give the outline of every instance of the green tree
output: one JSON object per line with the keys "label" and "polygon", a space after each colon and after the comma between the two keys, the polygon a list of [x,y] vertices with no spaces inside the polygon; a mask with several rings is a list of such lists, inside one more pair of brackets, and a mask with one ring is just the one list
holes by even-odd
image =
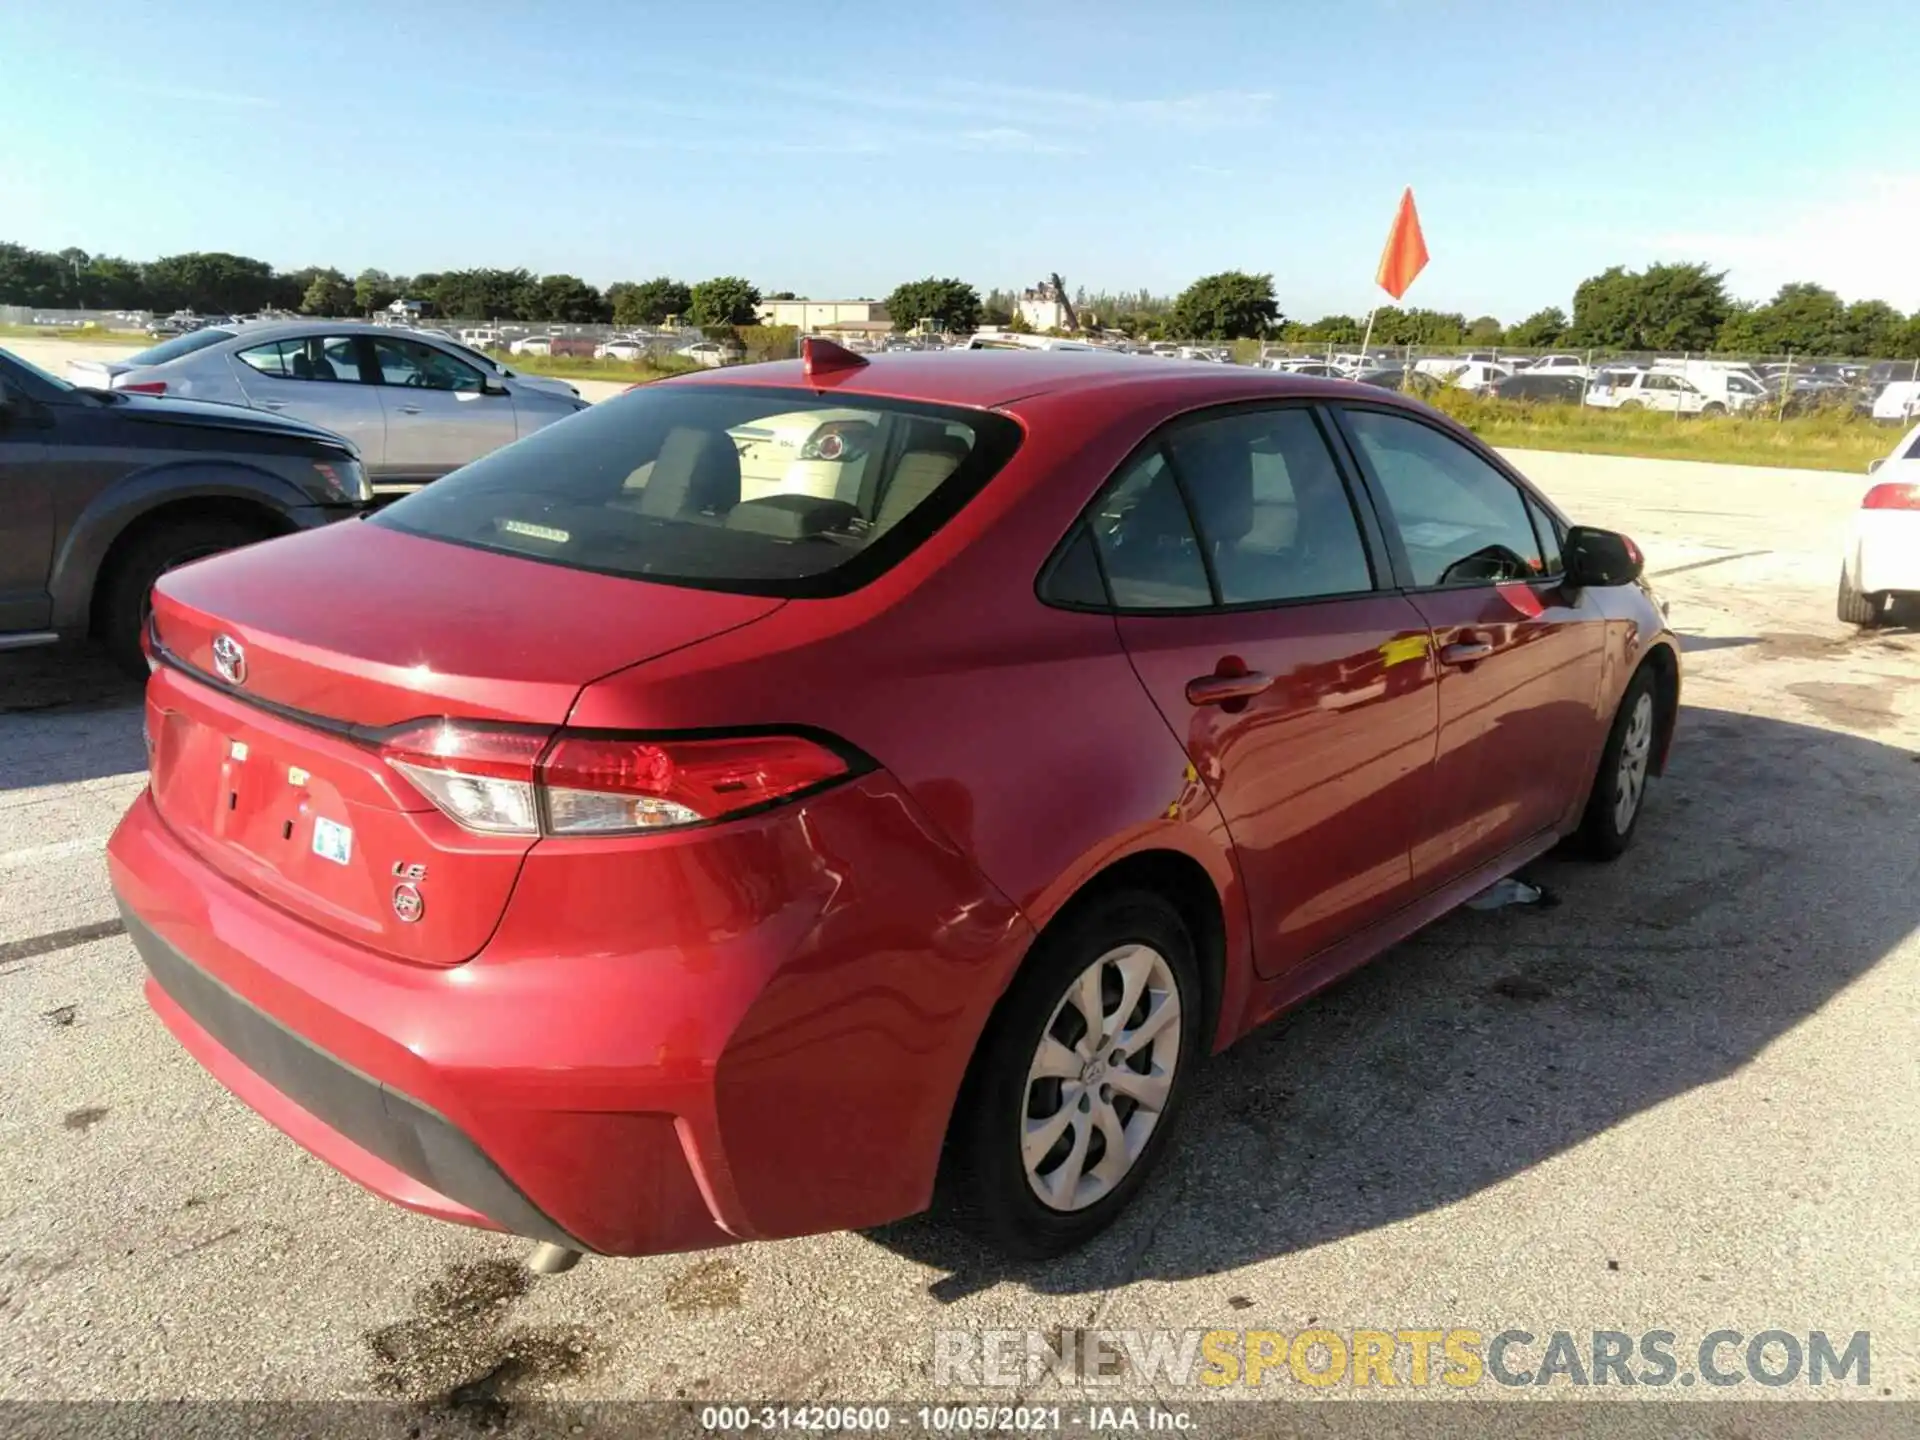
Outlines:
{"label": "green tree", "polygon": [[430,289],[424,282],[428,277],[416,277],[414,297],[428,301],[438,316],[449,319],[491,320],[536,318],[528,313],[535,304],[536,282],[527,269],[482,269],[445,272],[433,277]]}
{"label": "green tree", "polygon": [[1545,307],[1509,329],[1506,336],[1506,344],[1523,348],[1544,348],[1560,344],[1567,331],[1569,322],[1566,315],[1559,307]]}
{"label": "green tree", "polygon": [[722,276],[705,281],[692,287],[688,317],[697,326],[734,326],[755,324],[761,294],[747,280],[736,276]]}
{"label": "green tree", "polygon": [[1805,282],[1784,285],[1767,304],[1755,306],[1731,304],[1714,343],[1717,349],[1732,352],[1758,353],[1833,354],[1846,351],[1846,309],[1836,293],[1823,287]]}
{"label": "green tree", "polygon": [[1636,273],[1617,266],[1582,282],[1575,290],[1573,324],[1567,340],[1577,345],[1636,350],[1704,350],[1713,345],[1734,308],[1726,293],[1723,274],[1700,264],[1658,264]]}
{"label": "green tree", "polygon": [[1168,331],[1186,338],[1213,340],[1258,338],[1283,322],[1274,296],[1272,275],[1230,271],[1196,279],[1174,302],[1168,318]]}
{"label": "green tree", "polygon": [[139,265],[119,257],[95,255],[79,278],[82,289],[81,304],[87,307],[114,310],[141,308],[145,299],[145,285]]}
{"label": "green tree", "polygon": [[359,312],[370,313],[386,309],[394,300],[403,298],[402,287],[391,275],[379,269],[369,268],[362,271],[353,283],[354,303]]}
{"label": "green tree", "polygon": [[1459,345],[1466,339],[1467,323],[1463,315],[1455,312],[1440,312],[1417,308],[1402,311],[1396,307],[1379,307],[1373,314],[1372,338],[1375,343],[1391,346],[1425,345],[1430,346]]}
{"label": "green tree", "polygon": [[936,331],[947,334],[969,333],[979,326],[982,307],[980,297],[973,287],[957,279],[928,278],[898,285],[884,303],[896,330],[911,331],[923,320],[931,320]]}
{"label": "green tree", "polygon": [[1365,323],[1352,316],[1336,314],[1322,317],[1314,321],[1290,323],[1285,328],[1283,338],[1289,342],[1343,344],[1356,344],[1362,340]]}
{"label": "green tree", "polygon": [[69,290],[70,280],[57,256],[49,252],[32,250],[18,244],[0,243],[0,304],[51,308],[63,304]]}
{"label": "green tree", "polygon": [[1498,345],[1504,342],[1505,331],[1500,321],[1495,317],[1483,315],[1472,320],[1465,328],[1465,338],[1468,343],[1479,345]]}
{"label": "green tree", "polygon": [[525,318],[572,323],[602,323],[611,317],[611,309],[597,290],[578,277],[562,273],[543,276],[533,287],[527,305],[528,312]]}
{"label": "green tree", "polygon": [[279,279],[268,262],[223,252],[190,252],[154,260],[143,268],[151,307],[157,309],[189,308],[201,312],[252,312],[273,304],[281,293]]}
{"label": "green tree", "polygon": [[607,297],[612,306],[613,323],[621,326],[658,325],[671,316],[685,316],[691,308],[691,292],[684,283],[664,276],[643,283],[619,282],[608,288]]}
{"label": "green tree", "polygon": [[1842,326],[1841,353],[1852,356],[1885,357],[1892,353],[1889,347],[1897,343],[1904,317],[1891,305],[1881,300],[1862,300],[1847,306]]}
{"label": "green tree", "polygon": [[311,280],[303,293],[299,308],[303,314],[330,317],[341,317],[353,314],[355,305],[354,287],[340,271],[329,269],[322,271]]}

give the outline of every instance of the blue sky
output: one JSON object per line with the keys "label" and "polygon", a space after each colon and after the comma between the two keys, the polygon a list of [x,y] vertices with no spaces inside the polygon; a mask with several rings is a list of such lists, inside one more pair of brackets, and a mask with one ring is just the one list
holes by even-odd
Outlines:
{"label": "blue sky", "polygon": [[408,272],[489,264],[570,271],[593,281],[741,273],[767,290],[874,297],[925,273],[960,275],[982,289],[1026,285],[1057,269],[1075,286],[1172,290],[1213,269],[1271,270],[1286,314],[1367,310],[1376,260],[1401,186],[1414,185],[1433,261],[1406,302],[1516,320],[1608,264],[1696,258],[1729,270],[1735,293],[1759,297],[1791,278],[1920,309],[1920,161],[1911,75],[1920,6],[1814,6],[1794,0],[1574,3],[1557,0],[1321,0],[1317,3],[835,3],[359,3],[8,5],[0,23],[0,239],[143,258],[185,249],[232,249],[290,268],[313,263]]}

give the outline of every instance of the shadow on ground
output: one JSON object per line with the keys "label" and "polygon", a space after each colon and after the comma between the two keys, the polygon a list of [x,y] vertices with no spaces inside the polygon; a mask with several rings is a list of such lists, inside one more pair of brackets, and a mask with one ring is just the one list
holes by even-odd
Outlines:
{"label": "shadow on ground", "polygon": [[95,647],[63,645],[0,653],[0,791],[66,783],[145,770],[146,759],[140,735],[142,684],[119,670]]}
{"label": "shadow on ground", "polygon": [[1552,858],[1528,869],[1561,903],[1452,915],[1219,1057],[1200,1075],[1178,1151],[1115,1227],[1081,1253],[1044,1266],[1010,1267],[939,1225],[921,1218],[867,1233],[878,1244],[949,1272],[929,1290],[951,1300],[1006,1279],[1049,1293],[1093,1292],[1137,1280],[1199,1277],[1312,1247],[1449,1205],[1537,1165],[1657,1104],[1730,1075],[1885,956],[1920,924],[1920,899],[1906,865],[1888,861],[1920,852],[1920,768],[1911,752],[1852,735],[1760,717],[1687,707],[1669,776],[1655,785],[1633,851],[1610,867]]}

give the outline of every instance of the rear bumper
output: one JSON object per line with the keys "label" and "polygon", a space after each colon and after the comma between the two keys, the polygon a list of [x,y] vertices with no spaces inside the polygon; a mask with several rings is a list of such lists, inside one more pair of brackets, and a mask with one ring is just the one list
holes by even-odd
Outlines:
{"label": "rear bumper", "polygon": [[467,965],[430,969],[379,955],[289,916],[207,866],[141,795],[109,844],[109,872],[131,935],[150,971],[149,1003],[186,1048],[236,1095],[315,1154],[375,1193],[425,1214],[609,1254],[655,1253],[879,1223],[923,1208],[930,1195],[947,1117],[978,1033],[1031,935],[1025,923],[881,773],[759,818],[646,846],[534,847],[492,943]]}
{"label": "rear bumper", "polygon": [[1853,573],[1856,588],[1863,593],[1920,593],[1920,510],[1859,510],[1855,520],[1855,551]]}

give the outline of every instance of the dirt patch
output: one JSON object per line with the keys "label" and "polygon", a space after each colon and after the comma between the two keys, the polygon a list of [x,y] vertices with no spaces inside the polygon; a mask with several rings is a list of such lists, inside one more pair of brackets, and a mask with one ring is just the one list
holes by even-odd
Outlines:
{"label": "dirt patch", "polygon": [[109,1112],[108,1108],[95,1106],[77,1109],[67,1113],[63,1121],[64,1128],[70,1131],[85,1132],[106,1117]]}
{"label": "dirt patch", "polygon": [[704,1311],[721,1311],[739,1308],[743,1304],[746,1281],[745,1272],[736,1264],[726,1259],[714,1258],[697,1263],[668,1282],[666,1289],[666,1306],[672,1313],[682,1314]]}

